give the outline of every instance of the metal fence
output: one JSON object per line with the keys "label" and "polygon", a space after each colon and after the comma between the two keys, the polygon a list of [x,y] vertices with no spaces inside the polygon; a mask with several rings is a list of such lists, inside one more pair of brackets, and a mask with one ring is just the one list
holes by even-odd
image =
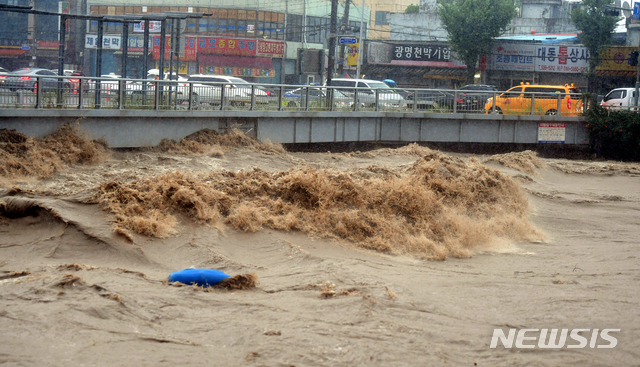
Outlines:
{"label": "metal fence", "polygon": [[479,113],[576,116],[583,112],[583,96],[579,94],[559,93],[512,93],[493,91],[470,93],[458,90],[402,88],[380,89],[270,84],[231,84],[200,81],[181,81],[115,78],[40,76],[25,78],[0,73],[0,108],[53,109],[121,109],[178,110],[255,110],[300,111],[392,111],[408,113],[428,112],[445,113]]}

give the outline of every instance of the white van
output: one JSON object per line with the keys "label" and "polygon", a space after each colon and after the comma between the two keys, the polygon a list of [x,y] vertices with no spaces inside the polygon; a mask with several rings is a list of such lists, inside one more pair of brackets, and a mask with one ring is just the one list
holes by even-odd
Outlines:
{"label": "white van", "polygon": [[635,109],[635,88],[616,88],[609,92],[603,99],[601,103],[603,107],[614,110],[622,110]]}
{"label": "white van", "polygon": [[382,108],[407,108],[407,103],[403,97],[394,89],[390,88],[388,85],[381,81],[365,79],[334,78],[328,86],[339,87],[339,91],[352,98],[357,87],[358,89],[358,101],[362,105],[369,107],[375,106],[375,90],[378,89],[378,102]]}

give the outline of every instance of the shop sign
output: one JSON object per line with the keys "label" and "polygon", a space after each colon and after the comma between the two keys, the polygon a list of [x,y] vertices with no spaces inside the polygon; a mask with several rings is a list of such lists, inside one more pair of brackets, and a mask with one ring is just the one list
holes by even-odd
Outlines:
{"label": "shop sign", "polygon": [[[149,32],[152,33],[160,33],[161,31],[161,26],[162,22],[160,21],[150,21],[149,26]],[[133,32],[144,32],[145,25],[145,21],[142,21],[138,23],[134,23],[133,28]]]}
{"label": "shop sign", "polygon": [[[103,41],[102,45],[103,49],[114,50],[120,50],[121,46],[121,37],[117,36],[103,36]],[[96,49],[98,44],[97,39],[97,35],[85,35],[85,48],[91,48]]]}
{"label": "shop sign", "polygon": [[540,45],[536,47],[535,70],[541,72],[574,73],[583,73],[587,71],[589,55],[588,49],[584,47],[572,46]]}
{"label": "shop sign", "polygon": [[37,44],[39,49],[58,49],[60,44],[59,45],[59,41],[38,41]]}
{"label": "shop sign", "polygon": [[283,58],[285,51],[285,42],[272,41],[258,40],[258,47],[256,52],[256,56],[270,57],[274,58]]}
{"label": "shop sign", "polygon": [[25,46],[29,46],[29,41],[25,39],[21,40],[9,39],[0,39],[0,47],[5,48],[15,48],[20,49]]}
{"label": "shop sign", "polygon": [[488,69],[499,70],[524,71],[533,71],[534,69],[535,48],[533,45],[519,44],[497,44],[492,47]]}
{"label": "shop sign", "polygon": [[[181,59],[187,61],[196,61],[196,53],[225,55],[246,56],[256,56],[278,58],[283,58],[285,51],[285,44],[281,41],[270,41],[251,39],[230,38],[218,37],[185,37],[184,55]],[[160,36],[153,36],[153,58],[158,60],[160,52]],[[171,38],[167,36],[165,42],[165,58],[170,57]]]}
{"label": "shop sign", "polygon": [[429,61],[444,62],[449,62],[451,58],[451,51],[449,45],[437,45],[433,44],[417,45],[408,45],[406,44],[402,45],[394,44],[393,60]]}
{"label": "shop sign", "polygon": [[223,75],[243,77],[275,77],[275,69],[240,68],[242,67],[228,67],[206,66],[200,66],[200,74]]}
{"label": "shop sign", "polygon": [[455,58],[455,54],[451,50],[449,45],[441,43],[396,43],[368,42],[366,49],[367,63],[372,64],[386,64],[395,65],[418,66],[453,67],[461,67],[465,65]]}
{"label": "shop sign", "polygon": [[601,61],[595,69],[599,70],[634,71],[635,72],[638,66],[629,64],[629,59],[632,52],[638,51],[638,47],[607,47],[601,54]]}

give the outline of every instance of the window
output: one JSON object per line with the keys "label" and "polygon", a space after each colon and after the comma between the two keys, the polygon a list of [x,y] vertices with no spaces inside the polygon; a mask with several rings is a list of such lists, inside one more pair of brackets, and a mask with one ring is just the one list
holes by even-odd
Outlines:
{"label": "window", "polygon": [[302,15],[297,15],[291,14],[287,16],[287,20],[286,39],[293,42],[302,42],[302,31],[303,33],[302,24]]}
{"label": "window", "polygon": [[608,101],[614,99],[620,99],[625,97],[626,95],[626,91],[624,90],[615,90],[611,92],[604,98],[604,101]]}
{"label": "window", "polygon": [[387,11],[376,11],[375,18],[375,25],[389,25],[389,21],[388,18],[389,12]]}

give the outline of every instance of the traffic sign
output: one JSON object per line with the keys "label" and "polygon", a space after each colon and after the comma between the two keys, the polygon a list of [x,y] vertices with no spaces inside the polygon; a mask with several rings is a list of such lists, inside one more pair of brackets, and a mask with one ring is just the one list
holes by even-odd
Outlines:
{"label": "traffic sign", "polygon": [[634,5],[632,18],[635,19],[640,19],[640,2],[635,2]]}
{"label": "traffic sign", "polygon": [[339,40],[339,44],[343,45],[350,44],[357,44],[357,38],[353,37],[340,37]]}

